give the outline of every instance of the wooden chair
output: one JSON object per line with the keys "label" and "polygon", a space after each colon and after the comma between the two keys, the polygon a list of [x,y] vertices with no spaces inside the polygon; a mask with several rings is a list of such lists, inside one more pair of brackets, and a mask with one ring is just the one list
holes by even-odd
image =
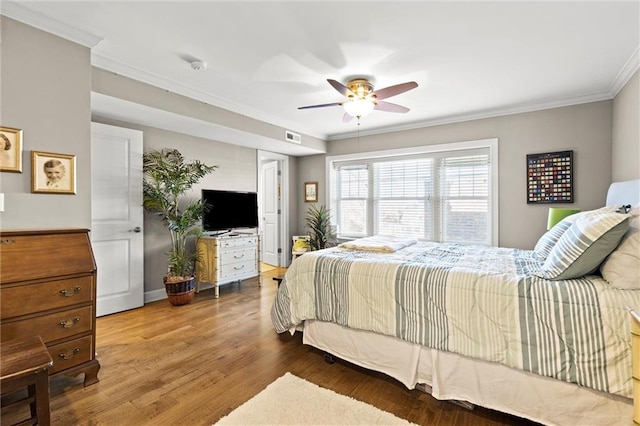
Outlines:
{"label": "wooden chair", "polygon": [[630,312],[632,318],[631,331],[632,353],[632,367],[633,389],[633,420],[634,424],[640,425],[640,315],[631,309]]}
{"label": "wooden chair", "polygon": [[0,387],[2,395],[13,393],[27,388],[27,397],[1,406],[2,414],[11,410],[18,405],[29,403],[31,417],[19,423],[20,425],[37,423],[42,426],[48,426],[50,422],[49,395],[49,368],[53,365],[53,361],[39,335],[23,340],[13,340],[2,342],[0,353]]}

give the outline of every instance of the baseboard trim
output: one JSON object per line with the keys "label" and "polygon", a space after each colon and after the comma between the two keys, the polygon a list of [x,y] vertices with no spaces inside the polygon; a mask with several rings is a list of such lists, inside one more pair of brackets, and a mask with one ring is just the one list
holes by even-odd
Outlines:
{"label": "baseboard trim", "polygon": [[144,293],[144,304],[148,303],[153,302],[160,300],[167,299],[167,297],[165,289],[157,289],[159,290],[155,290],[149,291]]}

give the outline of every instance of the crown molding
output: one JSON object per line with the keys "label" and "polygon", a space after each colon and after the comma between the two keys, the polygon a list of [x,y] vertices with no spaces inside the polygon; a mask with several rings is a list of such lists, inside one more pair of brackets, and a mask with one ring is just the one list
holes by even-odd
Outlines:
{"label": "crown molding", "polygon": [[0,1],[0,14],[4,15],[10,18],[63,38],[89,48],[97,46],[103,39],[103,38],[91,33],[84,31],[61,22],[46,16],[14,1]]}
{"label": "crown molding", "polygon": [[633,53],[629,59],[625,64],[612,83],[609,89],[609,91],[611,98],[614,98],[627,83],[637,70],[640,69],[640,46],[638,46]]}

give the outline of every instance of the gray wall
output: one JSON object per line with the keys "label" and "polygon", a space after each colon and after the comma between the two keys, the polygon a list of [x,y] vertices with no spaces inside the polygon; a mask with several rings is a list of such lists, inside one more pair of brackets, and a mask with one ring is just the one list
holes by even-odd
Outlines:
{"label": "gray wall", "polygon": [[[612,100],[574,106],[443,125],[373,136],[333,141],[328,144],[328,155],[334,155],[474,140],[498,137],[499,144],[499,242],[501,246],[531,249],[545,230],[549,204],[531,205],[526,204],[526,154],[566,150],[574,150],[575,203],[570,206],[585,210],[604,206],[607,189],[611,181],[611,150]],[[304,180],[319,182],[320,203],[325,203],[325,155],[300,158],[300,186]],[[303,219],[306,209],[303,202],[299,202],[299,223],[304,224]]]}
{"label": "gray wall", "polygon": [[[0,192],[5,193],[5,211],[0,213],[1,229],[27,229],[68,227],[91,228],[90,159],[90,49],[2,16],[0,20],[2,47],[0,109],[0,125],[23,129],[22,173],[0,173]],[[38,151],[76,155],[77,195],[31,194],[31,151]]]}
{"label": "gray wall", "polygon": [[640,70],[636,72],[615,98],[613,104],[612,156],[612,181],[621,181],[640,178],[640,100]]}
{"label": "gray wall", "polygon": [[[94,116],[93,121],[142,131],[144,152],[153,149],[160,150],[164,148],[178,148],[187,161],[198,159],[208,165],[217,165],[218,169],[201,180],[187,196],[191,198],[200,199],[202,188],[245,191],[257,191],[257,165],[256,150],[215,141],[203,139],[150,127],[112,120]],[[164,289],[162,278],[167,269],[166,254],[170,248],[170,239],[169,234],[161,221],[151,214],[145,212],[144,223],[144,263],[144,288],[145,292]]]}

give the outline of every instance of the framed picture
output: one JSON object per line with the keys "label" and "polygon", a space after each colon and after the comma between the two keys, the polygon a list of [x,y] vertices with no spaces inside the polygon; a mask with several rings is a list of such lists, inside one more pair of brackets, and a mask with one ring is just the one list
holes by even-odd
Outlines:
{"label": "framed picture", "polygon": [[32,193],[76,194],[75,156],[71,155],[32,151],[31,157],[32,167]]}
{"label": "framed picture", "polygon": [[316,182],[305,182],[304,187],[304,192],[305,202],[317,202],[317,191],[318,183]]}
{"label": "framed picture", "polygon": [[22,173],[22,130],[6,127],[0,127],[0,171],[5,172],[13,172]]}
{"label": "framed picture", "polygon": [[527,155],[527,203],[574,203],[573,190],[573,151],[561,151],[556,152]]}

